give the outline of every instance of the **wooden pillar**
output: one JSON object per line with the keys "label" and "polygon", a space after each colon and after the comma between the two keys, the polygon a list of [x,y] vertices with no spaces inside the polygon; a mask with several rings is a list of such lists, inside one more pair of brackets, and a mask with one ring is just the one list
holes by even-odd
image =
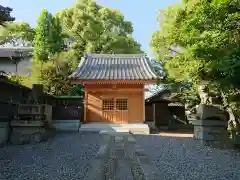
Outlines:
{"label": "wooden pillar", "polygon": [[146,118],[145,115],[145,95],[144,88],[142,92],[144,93],[142,93],[143,99],[143,123],[144,123],[146,119],[144,118]]}
{"label": "wooden pillar", "polygon": [[88,93],[86,89],[85,90],[84,104],[84,121],[83,122],[85,123],[87,119],[87,115],[88,103]]}
{"label": "wooden pillar", "polygon": [[153,108],[153,124],[156,125],[156,104],[154,103],[152,104]]}

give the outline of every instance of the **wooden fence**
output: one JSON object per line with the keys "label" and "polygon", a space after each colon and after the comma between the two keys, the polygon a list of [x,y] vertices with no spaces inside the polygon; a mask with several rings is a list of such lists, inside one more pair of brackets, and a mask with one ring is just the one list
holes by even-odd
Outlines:
{"label": "wooden fence", "polygon": [[59,96],[61,97],[56,97],[56,104],[53,108],[53,119],[56,120],[73,120],[82,119],[83,115],[83,106],[84,108],[83,101],[83,96]]}
{"label": "wooden fence", "polygon": [[[30,88],[14,83],[9,80],[8,79],[7,77],[3,76],[0,75],[0,101],[8,102],[13,103],[31,103],[31,99],[33,90]],[[42,102],[40,102],[40,103],[52,105],[55,103],[55,97],[47,94],[45,93],[43,93],[41,98]]]}
{"label": "wooden fence", "polygon": [[17,115],[18,117],[18,112],[17,114],[18,109],[17,104],[1,101],[0,102],[0,122],[11,122],[9,121],[14,120],[18,118]]}
{"label": "wooden fence", "polygon": [[[17,104],[23,104],[28,103],[29,105],[29,98],[33,95],[32,91],[33,92],[31,88],[28,88],[24,86],[22,86],[12,82],[5,77],[0,75],[0,119],[1,121],[5,121],[10,118],[11,120],[10,114],[15,115],[14,108],[15,108]],[[83,101],[84,93],[82,92],[83,93],[79,96],[63,96],[57,97],[51,96],[47,94],[42,94],[40,100],[41,98],[41,104],[47,104],[52,105],[52,118],[55,120],[65,120],[82,119],[83,113]]]}

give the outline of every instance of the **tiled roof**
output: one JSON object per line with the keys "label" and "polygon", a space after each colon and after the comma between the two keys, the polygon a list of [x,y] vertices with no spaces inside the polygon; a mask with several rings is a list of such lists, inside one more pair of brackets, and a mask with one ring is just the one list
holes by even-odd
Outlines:
{"label": "tiled roof", "polygon": [[160,100],[165,100],[168,99],[164,96],[169,96],[170,92],[170,91],[166,89],[162,89],[158,91],[145,98],[145,101]]}
{"label": "tiled roof", "polygon": [[169,103],[168,106],[184,106],[182,103],[178,102],[172,102],[174,103]]}
{"label": "tiled roof", "polygon": [[82,59],[77,69],[70,76],[71,79],[88,80],[151,80],[158,79],[158,77],[155,73],[152,67],[149,58],[144,54],[88,54],[86,53]]}
{"label": "tiled roof", "polygon": [[30,56],[33,49],[32,47],[0,47],[0,57],[15,57],[26,56]]}

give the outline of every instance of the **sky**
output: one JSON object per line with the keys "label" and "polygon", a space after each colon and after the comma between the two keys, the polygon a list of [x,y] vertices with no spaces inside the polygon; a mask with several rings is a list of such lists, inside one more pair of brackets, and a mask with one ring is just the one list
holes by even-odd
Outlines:
{"label": "sky", "polygon": [[[179,0],[147,0],[149,1],[143,0],[97,0],[98,3],[104,6],[112,8],[119,9],[123,14],[126,20],[131,21],[133,24],[134,29],[133,36],[142,46],[142,49],[151,56],[152,55],[151,51],[151,47],[149,45],[151,34],[155,31],[159,29],[158,23],[156,19],[158,14],[158,8],[165,8],[172,4],[181,1]],[[12,16],[16,18],[17,21],[24,21],[29,23],[30,25],[35,26],[37,17],[40,13],[40,11],[44,8],[48,9],[48,12],[55,13],[65,8],[71,7],[75,0],[0,0],[0,5],[7,6],[13,8]]]}

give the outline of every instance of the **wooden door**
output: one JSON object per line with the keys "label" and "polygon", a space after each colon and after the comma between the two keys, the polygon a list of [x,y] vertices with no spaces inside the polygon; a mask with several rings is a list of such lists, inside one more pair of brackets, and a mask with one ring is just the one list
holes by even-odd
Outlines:
{"label": "wooden door", "polygon": [[116,118],[116,122],[119,123],[128,123],[128,99],[124,98],[116,98],[115,100],[115,104]]}
{"label": "wooden door", "polygon": [[102,113],[103,120],[104,122],[120,124],[124,123],[128,123],[128,99],[126,98],[110,98],[106,99],[103,99],[103,103],[102,108],[103,106]]}

